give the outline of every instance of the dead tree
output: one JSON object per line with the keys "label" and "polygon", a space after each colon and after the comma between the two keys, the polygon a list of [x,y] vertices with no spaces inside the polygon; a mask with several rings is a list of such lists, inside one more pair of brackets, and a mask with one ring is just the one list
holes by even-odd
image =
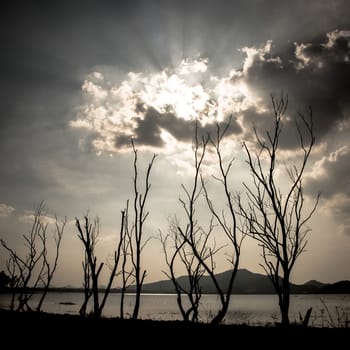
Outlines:
{"label": "dead tree", "polygon": [[244,221],[244,231],[258,242],[261,247],[264,262],[262,266],[271,280],[278,297],[281,316],[281,324],[289,325],[290,284],[290,276],[297,259],[304,250],[307,243],[306,236],[310,230],[306,225],[316,209],[319,198],[318,194],[313,207],[305,213],[305,199],[302,182],[305,168],[315,142],[315,137],[313,132],[312,111],[310,107],[308,118],[300,112],[296,126],[299,137],[301,155],[301,160],[299,165],[284,166],[287,176],[283,177],[283,182],[288,181],[288,184],[279,182],[281,174],[277,175],[276,169],[279,165],[280,147],[283,120],[288,104],[288,99],[282,95],[279,100],[272,96],[272,103],[274,115],[274,128],[272,132],[267,131],[265,138],[261,137],[256,129],[254,129],[257,145],[257,151],[250,150],[247,144],[243,143],[252,179],[251,185],[244,183],[247,202],[243,202],[241,195],[238,199],[240,214]]}
{"label": "dead tree", "polygon": [[88,216],[84,216],[84,226],[82,227],[78,218],[76,218],[76,225],[78,232],[78,238],[82,241],[84,248],[84,260],[82,264],[84,276],[83,284],[84,290],[84,300],[79,313],[84,316],[86,313],[87,306],[90,298],[93,297],[93,312],[92,314],[94,318],[99,318],[101,315],[111,289],[114,280],[117,274],[117,270],[119,263],[124,236],[125,228],[124,226],[125,222],[125,211],[121,211],[121,221],[118,248],[114,253],[113,265],[112,264],[107,286],[104,291],[101,303],[99,297],[99,277],[104,265],[104,262],[98,263],[95,251],[98,237],[100,232],[99,229],[99,221],[97,217],[92,224]]}
{"label": "dead tree", "polygon": [[[187,223],[186,226],[180,227],[180,224],[177,228],[179,242],[175,246],[178,250],[177,254],[185,249],[185,251],[190,251],[189,256],[195,258],[197,268],[193,271],[200,271],[201,275],[205,273],[210,277],[221,302],[221,306],[211,321],[212,324],[219,324],[225,317],[229,304],[232,290],[239,263],[240,249],[242,241],[237,235],[235,213],[233,207],[233,199],[229,190],[227,177],[228,177],[232,163],[232,161],[225,167],[221,154],[221,143],[229,126],[228,124],[221,133],[219,125],[217,127],[217,136],[213,141],[208,136],[202,138],[200,143],[198,136],[198,128],[196,125],[193,150],[194,152],[194,178],[190,189],[182,185],[186,200],[180,199],[180,202],[184,210]],[[217,155],[219,171],[220,176],[216,178],[223,187],[226,200],[229,210],[229,214],[227,218],[224,214],[218,214],[210,197],[204,180],[201,174],[201,169],[206,151],[209,142],[213,146]],[[216,275],[216,269],[215,256],[225,245],[216,246],[216,233],[222,229],[232,249],[229,260],[232,267],[227,287],[220,285]],[[208,207],[212,218],[207,229],[197,222],[196,214],[197,202],[201,195],[204,195]],[[171,261],[167,263],[171,266]]]}
{"label": "dead tree", "polygon": [[132,277],[136,274],[134,274],[133,267],[130,267],[128,263],[130,256],[130,252],[131,238],[129,228],[128,218],[129,214],[129,200],[127,203],[125,211],[125,215],[124,234],[121,247],[121,258],[122,260],[121,265],[121,269],[120,273],[121,277],[120,300],[120,318],[123,319],[125,318],[125,313],[124,309],[125,301],[125,296],[127,289],[133,281]]}
{"label": "dead tree", "polygon": [[83,283],[84,299],[79,311],[79,315],[86,317],[87,307],[90,299],[92,295],[91,282],[91,273],[87,255],[86,250],[84,253],[84,259],[82,263],[83,273]]}
{"label": "dead tree", "polygon": [[[84,301],[80,310],[81,315],[86,315],[86,308],[90,298],[93,297],[93,317],[100,317],[112,284],[115,277],[120,275],[122,280],[120,310],[120,317],[124,319],[124,300],[126,291],[129,286],[132,278],[135,283],[136,290],[135,297],[135,301],[132,318],[137,319],[139,311],[141,291],[146,272],[141,270],[141,253],[149,239],[144,240],[144,225],[149,213],[146,209],[146,205],[147,199],[151,185],[149,181],[151,171],[156,155],[153,155],[146,172],[144,193],[139,192],[138,154],[133,141],[131,139],[134,156],[133,169],[134,169],[133,184],[133,189],[134,193],[133,204],[133,220],[129,225],[129,201],[127,201],[126,209],[122,211],[122,216],[118,247],[114,254],[114,261],[110,267],[111,271],[108,284],[100,304],[98,287],[99,283],[99,277],[104,265],[103,263],[97,264],[97,258],[95,254],[95,248],[99,231],[98,221],[91,223],[88,217],[85,215],[83,228],[78,218],[76,224],[78,231],[78,236],[84,246],[85,257],[82,264],[84,275]],[[117,269],[121,261],[121,270]]]}
{"label": "dead tree", "polygon": [[[179,199],[181,205],[185,213],[186,226],[182,227],[178,224],[174,233],[175,251],[176,254],[179,254],[181,263],[185,267],[189,283],[189,287],[187,290],[178,284],[178,305],[180,300],[182,292],[185,292],[190,302],[191,307],[187,311],[185,315],[186,320],[192,312],[192,320],[197,322],[199,304],[201,296],[200,279],[204,273],[203,261],[209,259],[213,262],[213,257],[216,252],[208,245],[208,241],[212,232],[212,221],[210,221],[210,227],[207,233],[197,221],[196,208],[198,200],[202,193],[202,188],[200,178],[200,172],[209,138],[203,136],[200,143],[198,136],[198,126],[196,123],[195,130],[195,134],[193,147],[194,157],[194,178],[191,187],[189,188],[182,184],[182,188],[185,194],[185,199]],[[177,257],[174,253],[173,259]],[[169,266],[173,269],[173,266]]]}
{"label": "dead tree", "polygon": [[55,217],[55,230],[53,233],[53,237],[55,245],[55,250],[54,254],[53,263],[51,264],[48,258],[47,243],[47,239],[46,230],[42,231],[42,234],[39,235],[42,243],[43,255],[43,259],[44,271],[40,276],[40,280],[43,287],[43,292],[41,296],[38,304],[35,311],[40,311],[45,298],[49,290],[51,282],[55,272],[58,265],[58,261],[59,257],[61,243],[67,219],[65,216],[64,220],[60,224],[57,217]]}
{"label": "dead tree", "polygon": [[138,317],[142,287],[146,274],[146,270],[142,270],[141,258],[142,252],[149,239],[144,240],[144,224],[149,214],[149,213],[146,209],[146,205],[147,199],[151,185],[149,181],[151,171],[156,155],[154,154],[150,162],[149,162],[145,178],[145,182],[144,193],[139,192],[138,165],[137,163],[138,159],[138,153],[135,147],[133,139],[131,139],[134,156],[133,166],[134,170],[133,183],[134,193],[133,208],[134,220],[131,229],[129,230],[130,236],[130,250],[136,289],[135,294],[135,302],[132,317],[133,319],[137,319]]}
{"label": "dead tree", "polygon": [[52,278],[57,267],[61,242],[66,222],[65,218],[60,225],[56,217],[54,236],[55,246],[55,256],[53,266],[49,263],[47,244],[48,235],[47,237],[48,222],[45,223],[46,211],[44,202],[41,200],[34,213],[34,220],[30,231],[27,235],[23,235],[25,247],[27,251],[23,258],[13,249],[8,246],[4,240],[0,241],[2,246],[6,249],[9,254],[9,258],[7,261],[7,269],[13,281],[13,292],[11,304],[11,309],[15,309],[15,296],[18,295],[17,311],[32,311],[33,309],[29,302],[35,290],[41,283],[44,289],[36,309],[39,312],[49,289]]}
{"label": "dead tree", "polygon": [[[164,273],[172,282],[176,291],[178,307],[185,322],[198,322],[199,318],[199,310],[200,300],[202,295],[200,283],[200,280],[204,273],[204,269],[193,254],[188,248],[185,239],[184,241],[178,231],[179,223],[176,217],[174,219],[170,219],[169,224],[168,235],[163,235],[160,231],[159,239],[162,245],[165,260],[169,271],[163,271]],[[187,280],[180,282],[177,278],[175,270],[176,270],[176,264],[180,264],[185,268]],[[186,307],[182,296],[185,295],[189,303],[189,307]],[[169,240],[173,247],[168,246]]]}
{"label": "dead tree", "polygon": [[[103,263],[97,264],[97,258],[95,254],[95,250],[99,233],[99,221],[97,217],[91,224],[89,217],[85,215],[84,220],[84,226],[82,227],[78,218],[76,218],[76,226],[78,230],[78,236],[84,246],[85,261],[84,262],[84,280],[85,288],[91,284],[91,289],[89,293],[86,289],[85,292],[85,298],[84,303],[88,304],[86,299],[90,293],[93,298],[93,317],[100,317],[99,308],[99,300],[98,279],[101,271],[103,267]],[[88,279],[88,282],[85,280]]]}
{"label": "dead tree", "polygon": [[[17,274],[17,266],[15,261],[12,257],[11,254],[10,256],[6,261],[6,269],[10,277],[10,279],[9,288],[11,292],[11,296],[10,309],[12,312],[15,308],[15,302],[16,294],[19,289],[20,283],[20,279],[18,275]],[[1,243],[3,245],[2,240]]]}
{"label": "dead tree", "polygon": [[102,301],[99,308],[100,308],[99,314],[101,315],[103,309],[107,300],[107,298],[110,292],[114,279],[118,274],[117,269],[119,265],[119,261],[122,253],[122,249],[125,239],[125,220],[126,210],[122,210],[124,211],[121,211],[121,220],[119,236],[119,242],[117,248],[118,249],[114,252],[113,263],[111,267],[111,271],[109,277],[107,286],[103,295]]}
{"label": "dead tree", "polygon": [[8,266],[12,266],[12,272],[16,277],[17,280],[15,294],[18,294],[18,300],[17,311],[31,311],[32,309],[29,302],[33,294],[29,287],[35,287],[39,280],[43,270],[43,263],[38,269],[39,271],[35,277],[34,270],[39,266],[42,261],[44,250],[37,244],[40,243],[40,235],[46,235],[47,225],[43,223],[42,218],[44,215],[44,203],[40,202],[34,213],[34,220],[29,234],[23,235],[25,247],[27,251],[25,257],[21,257],[15,250],[7,246],[6,242],[2,240],[1,241],[2,246],[9,252],[9,261]]}
{"label": "dead tree", "polygon": [[202,185],[206,201],[210,211],[218,224],[219,227],[226,237],[230,250],[229,256],[227,259],[230,264],[232,269],[229,277],[227,286],[225,291],[219,284],[215,276],[213,267],[206,267],[205,262],[203,262],[205,269],[212,279],[220,298],[221,304],[221,308],[212,321],[213,324],[217,324],[221,322],[226,315],[229,305],[235,278],[238,270],[241,251],[241,246],[245,235],[239,232],[237,228],[237,223],[236,214],[234,206],[235,202],[229,187],[228,179],[233,162],[233,158],[225,165],[222,155],[222,141],[230,125],[229,121],[222,131],[220,127],[217,123],[216,137],[210,141],[216,153],[219,171],[219,175],[214,177],[221,185],[224,191],[224,199],[229,212],[226,215],[224,209],[220,212],[216,209],[207,190],[203,177],[201,177]]}

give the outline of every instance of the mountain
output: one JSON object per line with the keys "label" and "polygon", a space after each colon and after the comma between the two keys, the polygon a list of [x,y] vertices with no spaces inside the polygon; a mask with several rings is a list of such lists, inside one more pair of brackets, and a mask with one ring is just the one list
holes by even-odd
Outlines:
{"label": "mountain", "polygon": [[[251,272],[245,269],[238,269],[233,289],[233,294],[273,294],[274,290],[270,279],[265,275]],[[143,285],[143,292],[148,293],[175,293],[175,290],[172,281],[168,280],[163,280],[156,282],[150,283]],[[203,294],[210,294],[217,293],[216,289],[210,277],[205,274],[201,279],[200,283]],[[225,291],[227,288],[231,272],[232,271],[226,271],[216,275],[219,284]],[[177,280],[179,284],[185,288],[188,288],[188,280],[187,276],[180,276]]]}
{"label": "mountain", "polygon": [[340,281],[332,284],[328,284],[322,287],[320,292],[322,293],[329,294],[350,294],[350,281],[344,280],[346,281]]}
{"label": "mountain", "polygon": [[[246,269],[239,269],[236,276],[232,293],[235,294],[274,294],[275,292],[272,284],[268,276],[261,274],[252,272]],[[350,293],[350,281],[342,281],[332,284],[325,284],[315,280],[311,280],[302,285],[291,283],[291,293],[296,294],[311,293],[315,294],[330,293]],[[176,293],[172,281],[168,280],[168,279],[144,284],[142,290],[145,293]],[[217,293],[216,289],[210,277],[205,274],[201,279],[200,283],[203,294],[210,294]],[[229,270],[216,275],[219,285],[222,286],[223,290],[226,290],[228,283],[231,271]],[[180,285],[185,288],[188,288],[188,280],[187,276],[182,276],[176,279]],[[131,286],[128,290],[128,292],[135,292],[135,286]]]}

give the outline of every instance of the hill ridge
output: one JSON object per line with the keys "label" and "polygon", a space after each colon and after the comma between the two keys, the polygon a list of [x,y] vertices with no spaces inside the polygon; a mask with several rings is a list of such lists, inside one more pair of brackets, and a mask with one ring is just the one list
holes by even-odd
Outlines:
{"label": "hill ridge", "polygon": [[[273,286],[268,276],[260,273],[252,272],[245,268],[238,269],[232,293],[233,294],[275,294]],[[325,283],[315,280],[310,280],[302,284],[291,283],[291,293],[294,294],[313,293],[317,294],[326,293],[350,293],[350,281],[341,281],[334,283]],[[175,293],[175,289],[171,280],[167,279],[157,281],[143,284],[142,293]],[[217,293],[216,289],[211,279],[208,275],[204,275],[201,279],[200,283],[203,294],[210,294]],[[227,270],[216,274],[219,285],[225,290],[232,270]],[[188,285],[187,275],[182,275],[177,278],[177,281],[186,289]],[[132,286],[128,288],[128,292],[133,292],[136,288]]]}

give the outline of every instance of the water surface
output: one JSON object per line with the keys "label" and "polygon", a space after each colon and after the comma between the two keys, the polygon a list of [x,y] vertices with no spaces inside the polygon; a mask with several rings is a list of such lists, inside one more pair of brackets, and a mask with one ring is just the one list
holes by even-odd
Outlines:
{"label": "water surface", "polygon": [[[336,294],[321,295],[317,294],[299,294],[291,295],[290,316],[290,321],[299,321],[300,314],[304,316],[308,308],[313,307],[309,325],[331,327],[350,326],[350,295]],[[259,325],[272,324],[279,321],[279,312],[277,296],[273,295],[232,295],[230,305],[225,318],[225,323],[245,323],[253,325]],[[139,318],[159,320],[182,320],[176,301],[176,295],[170,294],[142,294],[141,299],[141,304]],[[83,298],[83,294],[75,292],[49,292],[43,304],[43,311],[55,313],[61,313],[78,314]],[[211,319],[220,305],[220,301],[218,295],[202,295],[200,310],[200,320],[206,322]],[[107,317],[120,317],[120,293],[110,293],[103,314]],[[135,298],[134,294],[126,294],[124,311],[129,317],[132,312]],[[0,308],[10,308],[10,294],[1,294],[0,299]],[[32,306],[38,301],[39,295],[33,295]]]}

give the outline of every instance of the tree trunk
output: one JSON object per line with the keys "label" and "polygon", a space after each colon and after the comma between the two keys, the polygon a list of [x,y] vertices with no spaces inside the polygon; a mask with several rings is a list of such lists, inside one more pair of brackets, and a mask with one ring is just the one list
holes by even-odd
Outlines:
{"label": "tree trunk", "polygon": [[136,265],[135,278],[136,282],[136,286],[135,303],[132,317],[133,319],[137,319],[138,318],[140,303],[140,298],[144,274],[142,278],[140,278],[140,254],[141,254],[140,250],[138,250],[136,260],[137,258]]}
{"label": "tree trunk", "polygon": [[136,288],[135,303],[134,307],[133,314],[132,318],[135,319],[139,318],[138,317],[140,303],[140,299],[141,289],[140,285],[137,285]]}
{"label": "tree trunk", "polygon": [[213,319],[210,324],[215,326],[220,324],[224,318],[226,314],[228,307],[228,303],[225,303],[222,308]]}
{"label": "tree trunk", "polygon": [[99,300],[99,296],[98,293],[99,293],[98,289],[98,285],[97,278],[93,280],[93,292],[94,310],[94,316],[95,318],[99,318],[100,316]]}
{"label": "tree trunk", "polygon": [[282,296],[280,304],[280,309],[282,318],[282,322],[281,320],[283,326],[288,326],[290,323],[289,318],[289,314],[290,294],[290,288],[289,273],[288,271],[284,271],[284,275],[282,281]]}

